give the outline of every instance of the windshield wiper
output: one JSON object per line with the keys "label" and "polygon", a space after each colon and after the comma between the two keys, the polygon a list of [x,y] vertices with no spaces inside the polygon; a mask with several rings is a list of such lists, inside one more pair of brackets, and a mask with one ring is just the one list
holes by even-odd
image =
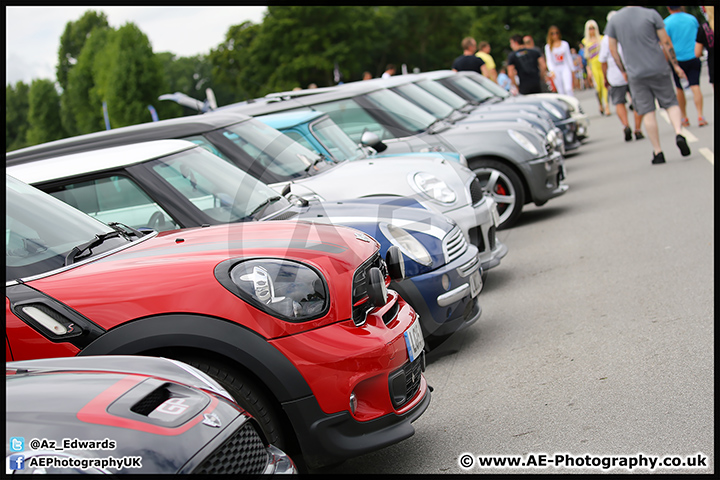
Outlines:
{"label": "windshield wiper", "polygon": [[134,236],[140,238],[144,236],[143,233],[125,224],[118,222],[111,222],[107,225],[120,233],[128,240],[130,236]]}
{"label": "windshield wiper", "polygon": [[95,247],[103,243],[106,239],[120,236],[120,231],[115,231],[102,234],[96,234],[95,238],[84,244],[74,247],[68,254],[65,258],[65,262],[64,263],[66,266],[74,263],[76,257],[86,250],[90,250]]}
{"label": "windshield wiper", "polygon": [[257,206],[248,216],[253,217],[257,214],[262,210],[271,204],[283,198],[282,196],[274,196],[267,199]]}
{"label": "windshield wiper", "polygon": [[311,169],[312,168],[319,164],[319,163],[327,161],[327,159],[324,154],[320,153],[319,153],[317,158],[309,165],[305,169],[305,173],[309,173]]}

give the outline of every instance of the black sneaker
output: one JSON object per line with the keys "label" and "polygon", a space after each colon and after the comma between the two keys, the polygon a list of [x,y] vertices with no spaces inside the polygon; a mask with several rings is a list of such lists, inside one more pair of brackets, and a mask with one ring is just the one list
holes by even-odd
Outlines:
{"label": "black sneaker", "polygon": [[635,134],[635,139],[638,140],[643,139],[644,137],[643,133],[640,131],[636,131]]}
{"label": "black sneaker", "polygon": [[664,153],[662,152],[653,155],[652,164],[660,164],[665,163]]}
{"label": "black sneaker", "polygon": [[627,125],[624,129],[625,141],[631,141],[632,139],[632,131],[630,127],[628,126]]}
{"label": "black sneaker", "polygon": [[681,152],[682,156],[687,156],[691,154],[690,149],[688,145],[684,136],[678,134],[676,137],[676,143]]}

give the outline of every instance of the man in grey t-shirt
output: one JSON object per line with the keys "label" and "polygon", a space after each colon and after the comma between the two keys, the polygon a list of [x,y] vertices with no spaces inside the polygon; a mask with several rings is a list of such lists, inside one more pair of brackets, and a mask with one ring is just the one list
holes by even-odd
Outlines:
{"label": "man in grey t-shirt", "polygon": [[[661,147],[657,122],[655,114],[655,101],[666,110],[676,134],[676,143],[683,157],[691,154],[685,138],[681,133],[681,113],[673,86],[668,58],[679,78],[686,78],[684,72],[678,63],[672,43],[665,29],[663,19],[657,11],[639,6],[627,6],[618,11],[607,24],[605,32],[608,36],[610,53],[628,82],[635,111],[643,116],[643,122],[654,150],[652,164],[665,163],[664,155]],[[618,52],[618,43],[622,46],[624,63]]]}

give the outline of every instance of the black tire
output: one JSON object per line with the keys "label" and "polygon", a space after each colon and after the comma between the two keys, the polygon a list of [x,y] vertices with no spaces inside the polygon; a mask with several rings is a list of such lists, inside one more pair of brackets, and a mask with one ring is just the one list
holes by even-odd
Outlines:
{"label": "black tire", "polygon": [[220,362],[203,358],[181,358],[180,360],[189,364],[207,374],[222,385],[240,406],[258,421],[269,443],[287,452],[291,451],[289,434],[283,430],[281,423],[281,414],[277,411],[272,402],[262,388],[257,385],[255,381],[235,369],[229,368]]}
{"label": "black tire", "polygon": [[508,228],[516,223],[522,211],[525,201],[525,193],[522,181],[512,168],[497,160],[480,159],[471,162],[470,167],[476,175],[486,193],[496,201],[500,218],[498,230]]}

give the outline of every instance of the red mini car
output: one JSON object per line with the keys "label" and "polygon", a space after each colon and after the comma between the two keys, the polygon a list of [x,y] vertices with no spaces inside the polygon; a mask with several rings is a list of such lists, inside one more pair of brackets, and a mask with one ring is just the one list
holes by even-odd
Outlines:
{"label": "red mini car", "polygon": [[120,224],[106,225],[56,199],[9,176],[6,183],[6,361],[81,355],[140,355],[165,357],[185,361],[213,377],[260,423],[269,442],[292,455],[301,471],[339,462],[403,440],[415,433],[411,424],[428,408],[431,393],[424,378],[423,338],[416,313],[397,293],[386,289],[391,277],[402,275],[397,253],[381,259],[377,242],[360,231],[346,227],[297,222],[254,222],[144,234]]}

